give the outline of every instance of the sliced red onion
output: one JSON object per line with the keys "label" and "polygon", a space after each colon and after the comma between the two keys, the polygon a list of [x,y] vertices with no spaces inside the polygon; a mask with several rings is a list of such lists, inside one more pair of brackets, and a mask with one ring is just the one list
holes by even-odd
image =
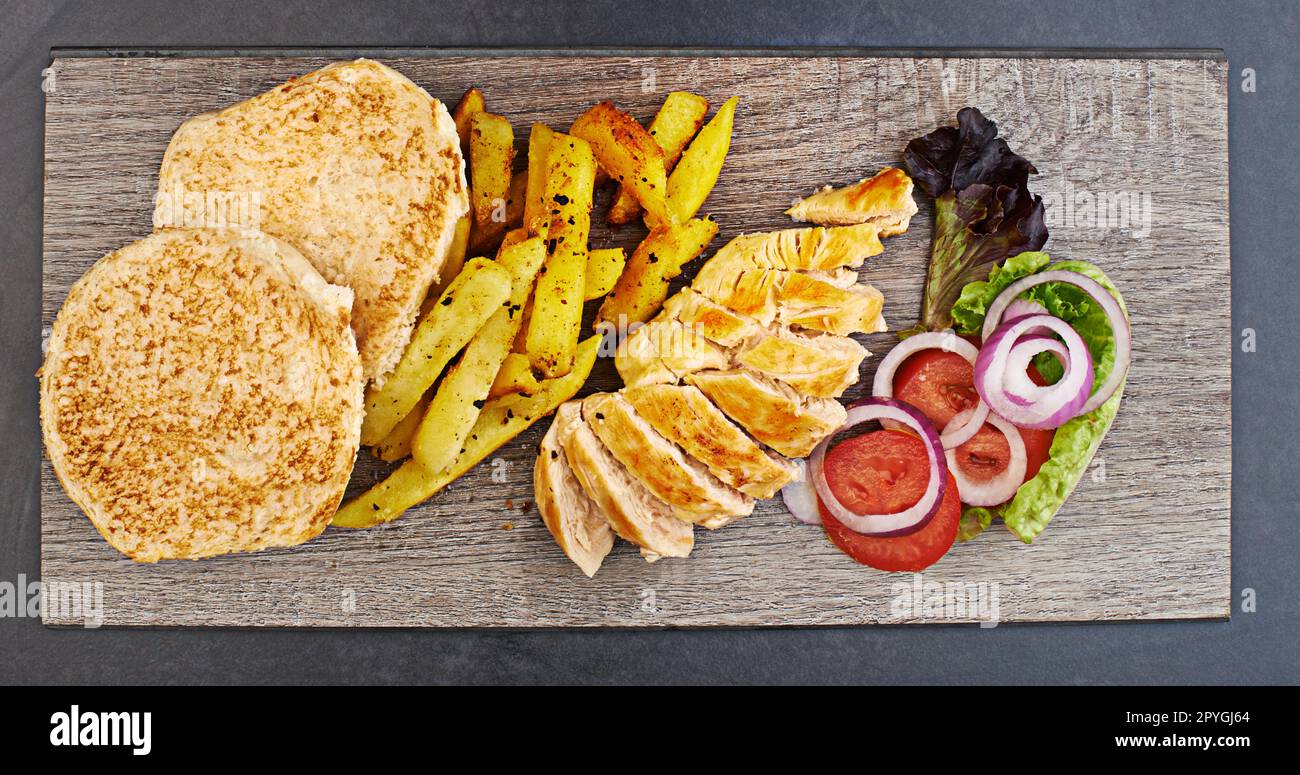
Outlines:
{"label": "sliced red onion", "polygon": [[[1027,453],[1023,439],[1016,427],[997,415],[990,415],[987,421],[1007,438],[1010,453],[1009,464],[1001,474],[989,481],[979,482],[972,480],[966,476],[957,462],[957,449],[946,450],[946,459],[949,469],[958,485],[962,503],[973,506],[995,506],[1010,500],[1016,493],[1023,481],[1027,468]],[[967,409],[953,418],[953,422],[966,419],[963,415],[969,416],[974,410]]]}
{"label": "sliced red onion", "polygon": [[1107,401],[1124,380],[1131,361],[1131,325],[1118,301],[1096,280],[1075,271],[1050,269],[1016,281],[1002,291],[988,308],[983,329],[983,341],[987,344],[996,329],[1003,323],[1009,309],[1019,296],[1029,289],[1046,283],[1059,282],[1073,285],[1088,294],[1101,308],[1108,318],[1111,326],[1115,350],[1113,367],[1105,382],[1094,391],[1079,410],[1079,414],[1085,414],[1094,410]]}
{"label": "sliced red onion", "polygon": [[[925,349],[938,349],[958,354],[974,366],[979,352],[978,348],[949,329],[942,332],[926,332],[914,335],[903,340],[888,353],[878,366],[874,379],[872,393],[876,398],[892,398],[894,377],[899,367],[912,355]],[[982,407],[982,413],[977,422],[968,423],[964,426],[953,425],[951,421],[944,429],[944,435],[941,439],[944,449],[957,446],[972,438],[983,423],[983,415],[987,415],[987,407]],[[885,422],[886,427],[894,427],[893,423]]]}
{"label": "sliced red onion", "polygon": [[[1079,414],[1088,397],[1093,380],[1093,371],[1090,353],[1079,334],[1062,320],[1048,314],[1022,316],[998,327],[986,341],[977,358],[975,370],[975,388],[994,413],[1022,428],[1056,428]],[[1057,383],[1047,386],[1035,386],[1023,373],[1031,355],[1051,349],[1046,337],[1027,332],[1045,327],[1060,336],[1068,353],[1065,373]],[[1024,358],[1020,373],[1013,378],[1012,354],[1018,344],[1022,348],[1017,362]]]}
{"label": "sliced red onion", "polygon": [[822,521],[817,493],[808,475],[806,460],[798,459],[793,461],[799,470],[799,478],[789,483],[781,489],[782,498],[788,510],[796,519],[805,524],[814,525],[820,525]]}
{"label": "sliced red onion", "polygon": [[1029,299],[1016,299],[1010,301],[1002,315],[1004,320],[1010,320],[1027,315],[1036,314],[1048,314],[1048,310],[1039,302]]}
{"label": "sliced red onion", "polygon": [[[973,409],[966,409],[954,416],[945,427],[940,438],[943,448],[947,450],[960,446],[977,434],[989,415],[990,411],[987,403],[981,399]],[[969,418],[958,421],[958,417]]]}
{"label": "sliced red onion", "polygon": [[[822,504],[839,521],[855,533],[878,536],[894,536],[912,533],[927,524],[941,506],[946,491],[948,470],[938,432],[924,414],[908,404],[890,398],[872,397],[855,402],[849,409],[845,424],[816,447],[808,462],[814,486]],[[929,479],[926,491],[915,505],[900,512],[889,514],[859,514],[851,511],[836,498],[825,476],[824,463],[826,454],[834,435],[866,422],[886,420],[897,422],[916,432],[924,443],[929,463]]]}
{"label": "sliced red onion", "polygon": [[1017,341],[1010,351],[1007,362],[1007,372],[1004,378],[1005,392],[1009,400],[1025,407],[1046,396],[1048,388],[1034,383],[1029,377],[1027,371],[1034,358],[1042,352],[1050,352],[1057,356],[1064,370],[1068,371],[1070,364],[1068,349],[1062,342],[1049,336],[1036,334],[1028,334]]}

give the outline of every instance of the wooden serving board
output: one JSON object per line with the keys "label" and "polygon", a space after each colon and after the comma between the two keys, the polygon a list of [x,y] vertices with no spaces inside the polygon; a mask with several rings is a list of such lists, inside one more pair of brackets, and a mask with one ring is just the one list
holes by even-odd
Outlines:
{"label": "wooden serving board", "polygon": [[[722,225],[714,249],[739,233],[788,227],[784,208],[823,183],[845,184],[900,161],[904,145],[973,104],[997,121],[1010,144],[1040,169],[1030,189],[1050,196],[1051,254],[1095,261],[1126,293],[1135,332],[1134,362],[1119,417],[1082,483],[1042,537],[1028,546],[997,528],[954,550],[918,580],[859,567],[829,544],[819,530],[795,524],[778,501],[762,502],[753,516],[716,533],[701,531],[692,557],[647,565],[628,544],[619,545],[594,580],[587,580],[556,548],[532,506],[532,456],[549,421],[543,421],[430,501],[383,529],[333,530],[299,548],[189,562],[136,566],[109,547],[62,491],[47,461],[42,476],[42,574],[45,581],[102,582],[103,622],[110,625],[454,627],[854,625],[863,623],[1011,621],[1225,618],[1230,610],[1231,359],[1226,62],[1219,58],[917,58],[836,53],[820,56],[746,52],[736,56],[484,55],[437,51],[384,59],[450,105],[471,84],[484,88],[490,109],[511,119],[522,147],[531,121],[563,128],[591,104],[606,97],[648,120],[669,90],[699,91],[716,105],[734,93],[740,96],[734,139],[720,183],[705,207]],[[43,320],[45,335],[70,286],[98,257],[149,233],[155,175],[170,135],[186,117],[234,103],[333,60],[321,57],[186,57],[56,57],[47,105]],[[931,236],[932,204],[917,190],[921,214],[860,271],[885,293],[888,323],[900,329],[915,321]],[[942,609],[937,584],[984,585],[984,611]],[[863,337],[874,354],[845,400],[861,396],[893,335]],[[642,232],[635,226],[593,232],[593,245],[634,246]],[[376,482],[385,469],[362,452],[352,490]],[[604,360],[586,391],[619,387],[611,361]],[[50,624],[81,624],[80,617],[46,611]]]}

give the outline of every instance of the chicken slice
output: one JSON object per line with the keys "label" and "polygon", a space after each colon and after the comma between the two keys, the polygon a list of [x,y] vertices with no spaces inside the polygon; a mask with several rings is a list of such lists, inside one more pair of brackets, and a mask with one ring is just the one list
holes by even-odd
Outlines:
{"label": "chicken slice", "polygon": [[624,389],[623,395],[641,417],[670,441],[678,445],[689,455],[705,464],[711,473],[723,482],[754,498],[764,499],[773,497],[782,487],[798,478],[799,470],[791,461],[764,450],[730,420],[698,388],[688,385],[649,385]]}
{"label": "chicken slice", "polygon": [[708,263],[716,264],[719,271],[734,271],[738,268],[756,268],[790,270],[827,270],[843,267],[857,268],[869,257],[883,253],[883,246],[879,239],[878,226],[874,224],[859,224],[851,226],[833,228],[811,227],[740,235],[723,246]]}
{"label": "chicken slice", "polygon": [[602,443],[588,424],[584,421],[561,426],[558,438],[571,468],[586,494],[598,505],[616,534],[640,547],[646,560],[652,562],[662,557],[687,557],[693,548],[693,526],[676,518],[671,507],[657,498],[630,474]]}
{"label": "chicken slice", "polygon": [[559,439],[562,431],[571,434],[573,425],[582,423],[580,402],[569,401],[559,407],[550,428],[542,440],[534,469],[535,499],[543,522],[565,554],[590,578],[594,575],[613,546],[615,535],[606,516],[599,505],[586,494],[571,467]]}
{"label": "chicken slice", "polygon": [[760,332],[761,328],[756,321],[738,314],[689,288],[684,288],[666,301],[660,314],[655,320],[675,320],[689,327],[694,326],[709,340],[725,347],[735,347]]}
{"label": "chicken slice", "polygon": [[638,328],[617,348],[615,366],[626,385],[676,383],[686,374],[705,369],[724,369],[729,367],[730,359],[727,353],[709,341],[702,333],[699,326],[687,326],[674,320],[655,320]]}
{"label": "chicken slice", "polygon": [[834,276],[825,279],[811,274],[787,272],[776,293],[776,319],[782,324],[846,336],[853,333],[876,333],[886,329],[883,317],[883,296],[874,286],[859,284],[843,287],[837,283]]}
{"label": "chicken slice", "polygon": [[769,325],[776,317],[776,293],[786,271],[774,270],[727,262],[715,264],[716,257],[703,265],[691,284],[692,289],[716,303],[738,313],[752,318],[762,325]]}
{"label": "chicken slice", "polygon": [[889,237],[905,232],[918,208],[912,196],[913,182],[905,172],[896,168],[886,168],[871,178],[861,180],[853,185],[837,189],[827,186],[797,203],[785,212],[795,220],[811,222],[824,225],[874,224],[879,227],[881,236]]}
{"label": "chicken slice", "polygon": [[621,394],[601,393],[584,399],[582,409],[583,418],[617,460],[643,485],[658,498],[671,506],[675,515],[683,521],[715,529],[751,513],[755,507],[753,499],[718,480],[698,461],[688,457],[675,445],[656,431]]}
{"label": "chicken slice", "polygon": [[735,362],[767,376],[778,379],[804,395],[826,398],[838,397],[849,387],[857,382],[860,364],[870,353],[860,344],[849,337],[826,334],[801,334],[779,327],[758,335],[736,353]]}
{"label": "chicken slice", "polygon": [[815,446],[844,423],[847,413],[843,406],[831,399],[802,396],[791,387],[747,369],[735,369],[723,371],[704,371],[687,376],[687,382],[697,387],[721,410],[758,440],[785,456],[795,458],[808,456]]}

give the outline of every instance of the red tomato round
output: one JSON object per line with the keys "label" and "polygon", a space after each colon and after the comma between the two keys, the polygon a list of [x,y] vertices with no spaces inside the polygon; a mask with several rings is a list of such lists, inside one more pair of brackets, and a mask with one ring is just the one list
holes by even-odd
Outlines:
{"label": "red tomato round", "polygon": [[938,349],[927,349],[913,355],[903,362],[894,375],[894,397],[919,409],[941,430],[956,414],[977,404],[980,399],[973,385],[973,367],[961,355]]}
{"label": "red tomato round", "polygon": [[953,450],[953,459],[963,475],[974,482],[985,482],[993,479],[1005,470],[1010,462],[1010,446],[1005,436],[990,423],[985,423],[974,437]]}
{"label": "red tomato round", "polygon": [[[881,430],[848,439],[834,446],[827,454],[824,465],[828,484],[844,507],[859,513],[896,513],[914,505],[924,493],[929,481],[929,466],[924,444],[918,437],[901,431]],[[957,533],[961,514],[960,497],[955,479],[949,474],[944,498],[938,511],[924,527],[910,534],[890,537],[867,536],[851,531],[821,506],[823,526],[831,541],[855,561],[883,571],[919,571],[933,564],[951,548]]]}
{"label": "red tomato round", "polygon": [[[958,354],[931,348],[914,354],[901,365],[894,377],[894,396],[920,409],[940,430],[960,411],[975,406],[979,398],[973,386],[973,367]],[[978,480],[991,479],[1004,470],[1009,461],[1009,447],[1002,434],[987,424],[976,436],[955,451],[964,475]],[[1049,456],[1054,430],[1018,429],[1026,447],[1027,461],[1025,482],[1034,477]],[[1031,364],[1028,371],[1031,380],[1040,385],[1047,383]]]}

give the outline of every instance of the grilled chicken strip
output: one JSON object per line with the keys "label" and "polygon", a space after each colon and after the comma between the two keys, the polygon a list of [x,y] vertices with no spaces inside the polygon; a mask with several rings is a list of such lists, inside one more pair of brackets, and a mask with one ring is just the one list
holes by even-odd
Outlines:
{"label": "grilled chicken strip", "polygon": [[716,303],[755,320],[765,326],[775,322],[843,335],[859,332],[868,333],[885,330],[882,315],[883,297],[878,290],[867,284],[844,285],[844,273],[805,272],[740,266],[716,267],[712,260],[704,265],[692,284],[692,289]]}
{"label": "grilled chicken strip", "polygon": [[740,235],[721,248],[709,262],[718,264],[718,270],[732,272],[738,267],[789,270],[826,270],[842,267],[858,268],[868,258],[883,252],[878,225],[864,224],[829,229],[817,227],[789,229],[780,231]]}
{"label": "grilled chicken strip", "polygon": [[[865,258],[882,253],[877,224],[866,224],[828,229],[818,228],[796,229],[740,236],[728,243],[702,266],[691,287],[715,302],[767,325],[776,318],[784,294],[790,303],[808,307],[808,303],[798,301],[814,291],[821,283],[799,281],[825,273],[833,273],[857,281],[851,269],[860,266]],[[829,295],[819,301],[819,306],[842,300],[839,296]],[[834,333],[852,333],[851,327],[846,323],[835,328]],[[782,290],[787,284],[793,287],[783,294]],[[851,313],[847,320],[855,320]]]}
{"label": "grilled chicken strip", "polygon": [[875,287],[865,284],[857,284],[846,287],[837,285],[833,276],[825,279],[811,274],[791,272],[785,274],[782,282],[776,289],[776,320],[787,325],[846,336],[853,333],[874,333],[887,330],[882,316],[883,296]]}
{"label": "grilled chicken strip", "polygon": [[[744,365],[767,376],[782,380],[803,394],[818,397],[837,397],[858,380],[858,368],[869,352],[852,338],[838,335],[794,332],[777,325],[764,329],[751,321],[749,337],[726,349],[710,337],[711,329],[700,323],[656,319],[633,333],[616,353],[616,366],[626,385],[675,384],[691,373],[708,370],[725,370]],[[735,325],[720,326],[727,341],[734,342]],[[702,308],[710,301],[690,304]]]}
{"label": "grilled chicken strip", "polygon": [[736,347],[762,331],[757,321],[740,315],[689,288],[684,288],[666,301],[662,310],[655,320],[675,320],[702,333],[705,338],[725,348]]}
{"label": "grilled chicken strip", "polygon": [[714,530],[751,513],[755,507],[753,499],[718,480],[698,461],[687,456],[675,445],[661,435],[619,393],[599,393],[584,399],[582,407],[583,417],[614,457],[643,485],[659,499],[670,505],[679,519]]}
{"label": "grilled chicken strip", "polygon": [[802,396],[791,387],[747,369],[735,369],[722,371],[702,371],[688,376],[685,381],[698,388],[720,409],[755,438],[785,456],[795,458],[805,457],[828,435],[844,423],[847,413],[843,406],[831,399]]}
{"label": "grilled chicken strip", "polygon": [[697,327],[685,326],[675,320],[655,320],[637,329],[618,347],[614,364],[627,385],[677,383],[681,377],[698,370],[727,368],[731,362],[727,353],[709,341]]}
{"label": "grilled chicken strip", "polygon": [[568,401],[557,410],[553,423],[541,443],[534,470],[535,499],[543,522],[565,554],[590,578],[594,575],[613,546],[615,535],[606,516],[599,505],[587,495],[570,466],[560,438],[562,432],[571,434],[573,426],[582,424],[580,403]]}
{"label": "grilled chicken strip", "polygon": [[862,224],[875,224],[880,228],[880,236],[888,237],[905,232],[918,208],[912,196],[913,182],[905,172],[896,168],[886,168],[872,178],[862,180],[851,186],[837,189],[827,186],[797,203],[785,212],[795,220],[827,225]]}
{"label": "grilled chicken strip", "polygon": [[861,344],[845,336],[799,334],[780,327],[757,336],[738,351],[734,359],[735,363],[781,381],[807,396],[826,398],[838,397],[849,387],[857,382],[860,364],[869,353]]}
{"label": "grilled chicken strip", "polygon": [[661,557],[687,557],[693,547],[693,525],[674,517],[672,508],[657,498],[628,472],[604,445],[585,421],[561,426],[558,436],[570,466],[586,494],[597,504],[617,535],[639,546],[646,561],[653,562]]}
{"label": "grilled chicken strip", "polygon": [[788,460],[764,450],[721,412],[698,388],[688,385],[649,385],[624,389],[622,394],[640,416],[668,440],[678,445],[689,455],[705,464],[713,475],[723,482],[754,498],[764,499],[773,497],[783,486],[799,478],[798,468]]}

